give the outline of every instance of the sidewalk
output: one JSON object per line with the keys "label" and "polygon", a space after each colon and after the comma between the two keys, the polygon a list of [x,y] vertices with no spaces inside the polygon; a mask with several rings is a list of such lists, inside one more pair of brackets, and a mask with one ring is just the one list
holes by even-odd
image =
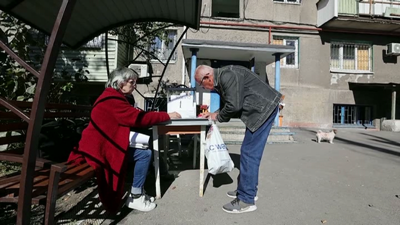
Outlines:
{"label": "sidewalk", "polygon": [[[262,162],[260,170],[258,210],[251,213],[231,215],[223,212],[221,206],[231,200],[226,196],[226,192],[235,189],[237,176],[239,171],[235,168],[229,175],[221,175],[214,178],[210,178],[203,198],[198,197],[198,170],[186,170],[179,173],[179,177],[169,186],[162,199],[157,200],[158,206],[154,211],[147,213],[132,211],[117,224],[179,225],[196,224],[228,225],[235,224],[261,225],[265,224],[290,225],[320,224],[324,222],[331,225],[368,224],[396,225],[400,224],[400,197],[396,197],[400,192],[400,134],[365,130],[354,130],[340,129],[333,144],[324,143],[318,144],[311,140],[315,137],[314,131],[297,129],[295,137],[298,143],[294,144],[283,144],[267,145]],[[240,146],[229,146],[231,154],[239,154]]]}

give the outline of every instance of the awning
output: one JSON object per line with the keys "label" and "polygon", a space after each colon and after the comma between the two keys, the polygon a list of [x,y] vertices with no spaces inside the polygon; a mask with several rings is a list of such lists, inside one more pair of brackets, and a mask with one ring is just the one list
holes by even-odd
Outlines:
{"label": "awning", "polygon": [[[119,26],[136,22],[143,22],[158,21],[169,22],[188,26],[195,29],[199,29],[201,0],[165,0],[161,1],[157,0],[78,0],[75,6],[63,40],[63,43],[73,48],[79,47],[102,33]],[[37,29],[49,35],[52,29],[62,2],[61,0],[2,0],[0,3],[0,10],[4,11]]]}
{"label": "awning", "polygon": [[205,40],[185,39],[182,41],[182,45],[184,56],[187,59],[191,57],[192,53],[190,49],[195,48],[200,50],[197,53],[197,59],[229,60],[236,61],[248,61],[255,57],[255,62],[265,62],[268,64],[275,62],[275,54],[280,53],[281,58],[285,57],[290,54],[295,52],[295,46],[273,45],[263,44],[247,43],[231,42],[217,41]]}
{"label": "awning", "polygon": [[368,91],[387,90],[400,90],[400,83],[395,83],[391,82],[385,83],[359,83],[349,82],[349,89],[355,91],[355,90],[364,91]]}

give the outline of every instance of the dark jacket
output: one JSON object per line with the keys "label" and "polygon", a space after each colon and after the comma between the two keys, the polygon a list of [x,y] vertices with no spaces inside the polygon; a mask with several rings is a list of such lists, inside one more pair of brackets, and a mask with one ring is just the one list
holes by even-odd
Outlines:
{"label": "dark jacket", "polygon": [[232,118],[240,118],[245,124],[250,131],[255,132],[268,118],[278,106],[282,95],[268,84],[261,80],[259,76],[243,66],[230,66],[226,66],[218,69],[214,69],[214,87],[221,97],[222,103],[217,118],[219,122],[227,122]]}

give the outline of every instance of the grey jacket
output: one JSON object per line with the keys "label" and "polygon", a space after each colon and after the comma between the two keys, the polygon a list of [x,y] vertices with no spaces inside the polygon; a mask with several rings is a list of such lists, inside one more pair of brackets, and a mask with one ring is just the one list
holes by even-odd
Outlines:
{"label": "grey jacket", "polygon": [[240,118],[251,132],[255,132],[268,118],[274,111],[278,107],[282,94],[275,90],[271,86],[260,79],[258,75],[246,68],[241,66],[232,66],[226,66],[218,69],[214,69],[214,90],[220,95],[222,102],[217,118],[219,122],[227,122],[232,118]]}

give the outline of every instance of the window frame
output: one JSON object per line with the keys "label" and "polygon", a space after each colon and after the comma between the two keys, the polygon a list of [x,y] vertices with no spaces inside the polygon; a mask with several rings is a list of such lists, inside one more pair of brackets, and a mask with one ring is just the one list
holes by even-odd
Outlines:
{"label": "window frame", "polygon": [[214,9],[213,4],[214,0],[211,0],[210,13],[210,17],[215,18],[223,18],[233,20],[237,20],[242,19],[243,14],[242,13],[242,1],[244,0],[238,0],[239,2],[239,7],[238,12],[239,10],[238,17],[234,17],[220,16],[214,16],[213,13],[213,7]]}
{"label": "window frame", "polygon": [[[365,42],[338,41],[334,41],[330,43],[330,71],[332,72],[341,73],[339,72],[346,73],[373,73],[373,46],[371,43]],[[358,56],[357,52],[358,46],[368,47],[369,70],[363,70],[357,69],[358,65]],[[354,48],[354,70],[350,69],[344,69],[344,57],[343,52],[344,45],[352,45]],[[336,46],[339,46],[338,56],[339,64],[339,68],[332,67],[332,47],[336,45]]]}
{"label": "window frame", "polygon": [[[151,59],[151,62],[154,63],[160,63],[160,61],[164,63],[166,63],[168,59],[169,55],[168,56],[168,57],[164,59],[165,58],[160,58],[160,56],[164,51],[168,50],[168,46],[166,46],[166,41],[164,40],[162,40],[161,45],[161,53],[153,52],[154,55],[158,57],[159,60],[155,59]],[[173,46],[171,51],[176,44],[178,39],[178,29],[174,28],[171,29],[166,29],[167,32],[174,31],[176,32],[173,42],[174,42]],[[175,63],[178,59],[178,52],[177,50],[174,52],[175,56],[176,57],[172,57],[170,61],[170,63]],[[150,45],[150,51],[151,49],[153,45]]]}
{"label": "window frame", "polygon": [[[287,57],[282,58],[281,60],[280,67],[283,68],[287,68],[298,69],[300,64],[299,61],[299,49],[300,51],[299,44],[299,37],[289,36],[274,35],[272,38],[274,40],[279,40],[274,38],[278,38],[283,40],[283,45],[286,46],[286,41],[295,41],[295,50],[294,55],[295,59],[295,63],[294,65],[286,64],[286,59]],[[274,65],[275,68],[275,62],[273,65]]]}

